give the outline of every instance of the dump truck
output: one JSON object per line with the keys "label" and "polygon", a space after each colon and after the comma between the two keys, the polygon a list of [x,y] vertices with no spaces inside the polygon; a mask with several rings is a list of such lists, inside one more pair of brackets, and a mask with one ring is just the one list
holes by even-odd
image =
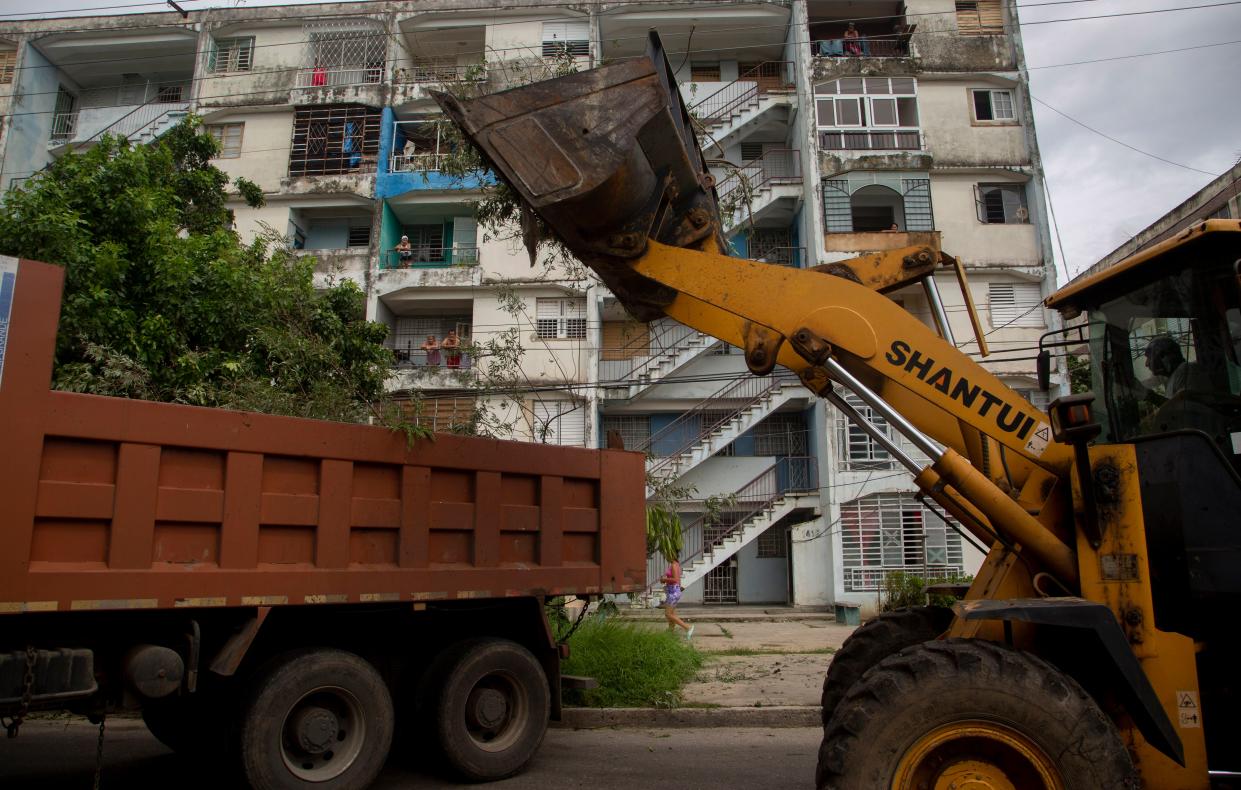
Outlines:
{"label": "dump truck", "polygon": [[[742,349],[749,371],[761,376],[781,364],[908,469],[923,497],[990,549],[964,598],[952,608],[920,607],[885,615],[861,627],[832,659],[823,690],[824,733],[815,782],[821,790],[948,788],[1201,788],[1241,768],[1236,668],[1241,662],[1236,613],[1241,602],[1241,222],[1203,222],[1105,272],[1066,286],[1046,303],[1077,323],[1040,341],[1041,385],[1050,386],[1051,356],[1080,351],[1089,360],[1092,392],[1063,395],[1043,413],[953,343],[934,276],[944,266],[966,275],[957,259],[934,246],[914,246],[801,269],[730,257],[712,177],[656,33],[646,56],[470,100],[437,93],[442,108],[551,233],[599,276],[638,321],[666,316]],[[937,326],[925,325],[884,294],[922,283]],[[842,394],[852,393],[889,426],[881,431]]]}
{"label": "dump truck", "polygon": [[103,726],[109,712],[139,709],[152,733],[169,748],[222,765],[236,756],[243,778],[254,788],[365,788],[392,752],[414,755],[421,765],[434,755],[470,781],[499,779],[528,763],[560,709],[562,645],[554,638],[544,612],[550,596],[638,592],[645,582],[644,461],[642,455],[445,435],[414,442],[383,428],[49,391],[64,269],[39,262],[0,257],[0,594],[0,711],[11,738],[31,713],[56,709],[86,714]]}

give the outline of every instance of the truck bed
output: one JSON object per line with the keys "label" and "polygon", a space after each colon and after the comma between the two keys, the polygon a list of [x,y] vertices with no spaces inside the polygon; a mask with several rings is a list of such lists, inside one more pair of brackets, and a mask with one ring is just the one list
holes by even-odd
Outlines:
{"label": "truck bed", "polygon": [[407,446],[405,439],[383,428],[49,391],[62,273],[56,266],[21,260],[0,370],[0,590],[0,614],[34,611],[330,604],[637,591],[645,582],[644,465],[642,455],[443,435]]}

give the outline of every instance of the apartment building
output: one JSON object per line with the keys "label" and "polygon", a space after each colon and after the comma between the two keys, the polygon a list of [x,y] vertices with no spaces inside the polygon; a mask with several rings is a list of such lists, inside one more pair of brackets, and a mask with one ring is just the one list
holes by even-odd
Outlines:
{"label": "apartment building", "polygon": [[[642,54],[649,29],[661,32],[715,175],[728,236],[737,254],[779,266],[808,267],[878,250],[931,242],[961,259],[993,354],[983,364],[1035,398],[1033,346],[1049,320],[1039,302],[1055,286],[1038,158],[1013,0],[802,0],[549,4],[432,0],[417,4],[365,2],[0,23],[0,190],[16,186],[65,151],[89,145],[105,132],[151,141],[190,111],[199,114],[222,145],[218,166],[260,184],[268,200],[262,209],[234,206],[241,235],[274,234],[315,261],[318,278],[352,278],[367,295],[369,316],[390,326],[395,393],[421,393],[423,419],[440,430],[469,429],[481,418],[525,440],[597,447],[611,430],[648,457],[652,497],[675,489],[685,535],[686,600],[713,603],[873,603],[885,575],[894,569],[929,575],[975,570],[982,556],[914,498],[912,482],[876,444],[787,376],[751,377],[738,351],[670,320],[636,323],[600,283],[531,263],[520,240],[480,229],[473,210],[483,185],[444,173],[452,146],[429,90],[466,84],[490,91],[575,63],[579,68]],[[954,276],[946,272],[938,286],[956,343],[972,354],[979,350]],[[892,296],[929,325],[932,309],[922,288]],[[466,350],[424,347],[429,335],[441,342],[452,333]],[[502,364],[494,349],[517,345],[523,354]]]}

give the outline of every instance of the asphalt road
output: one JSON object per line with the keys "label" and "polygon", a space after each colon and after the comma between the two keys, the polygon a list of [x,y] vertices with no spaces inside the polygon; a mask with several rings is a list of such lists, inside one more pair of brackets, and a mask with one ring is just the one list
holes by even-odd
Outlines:
{"label": "asphalt road", "polygon": [[[522,775],[485,787],[507,790],[564,790],[570,788],[636,788],[673,787],[679,790],[726,788],[811,788],[820,732],[817,728],[771,729],[716,728],[671,730],[610,729],[606,730],[550,730],[538,755]],[[97,730],[85,724],[36,721],[25,724],[17,740],[0,739],[0,788],[47,790],[89,790],[92,781]],[[157,742],[139,722],[123,721],[110,726],[106,740],[102,789],[114,790],[151,787],[184,790],[231,788],[233,783],[211,777],[209,767],[184,761]],[[394,752],[394,757],[374,788],[384,790],[463,787],[419,768],[417,754]]]}

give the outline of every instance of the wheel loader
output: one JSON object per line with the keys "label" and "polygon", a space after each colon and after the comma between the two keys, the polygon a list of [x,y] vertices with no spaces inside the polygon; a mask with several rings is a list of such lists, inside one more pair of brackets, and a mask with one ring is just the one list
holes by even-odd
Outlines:
{"label": "wheel loader", "polygon": [[[666,316],[744,350],[746,365],[757,376],[783,365],[907,467],[923,495],[990,550],[964,598],[950,610],[916,609],[885,615],[859,629],[833,660],[824,687],[824,732],[815,781],[820,790],[988,788],[1203,788],[1230,781],[1241,768],[1241,716],[1237,711],[1241,580],[1241,222],[1206,221],[1095,276],[1073,282],[1046,301],[1072,327],[1041,340],[1040,377],[1047,386],[1052,359],[1072,352],[1088,358],[1092,392],[1059,397],[1042,413],[953,343],[933,274],[952,266],[965,286],[960,262],[935,247],[909,247],[802,270],[729,256],[713,181],[656,33],[652,33],[647,56],[468,100],[437,92],[440,106],[546,229],[598,275],[637,320]],[[921,282],[938,320],[929,328],[884,294]],[[885,420],[890,432],[878,430],[849,403],[850,392]],[[911,457],[894,433],[930,460]]]}

